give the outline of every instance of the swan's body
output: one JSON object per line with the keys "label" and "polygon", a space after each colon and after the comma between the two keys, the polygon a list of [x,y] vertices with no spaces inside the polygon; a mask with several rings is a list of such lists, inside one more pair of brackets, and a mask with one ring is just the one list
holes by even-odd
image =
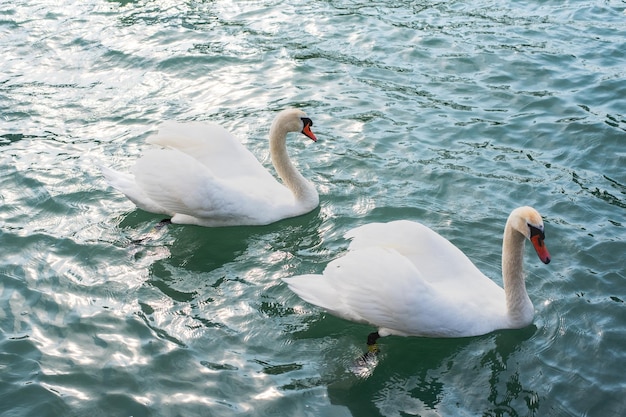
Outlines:
{"label": "swan's body", "polygon": [[103,175],[112,186],[123,193],[140,208],[147,211],[171,216],[172,223],[182,223],[206,226],[262,225],[304,214],[319,206],[319,198],[314,186],[302,176],[290,161],[286,148],[286,137],[289,132],[301,132],[313,140],[317,140],[310,128],[312,122],[303,111],[288,108],[277,115],[270,129],[269,140],[272,163],[284,184],[280,184],[238,140],[219,125],[208,123],[183,123],[167,122],[163,124],[157,136],[147,141],[163,148],[148,151],[133,167],[132,175],[102,167]]}
{"label": "swan's body", "polygon": [[543,222],[538,212],[528,206],[513,210],[505,227],[502,258],[504,289],[482,274],[462,252],[446,239],[422,224],[409,221],[396,221],[388,223],[372,223],[351,230],[345,236],[352,239],[346,255],[331,262],[321,275],[303,275],[284,279],[288,286],[304,300],[344,319],[371,324],[379,329],[375,337],[390,335],[438,337],[460,337],[482,335],[498,329],[521,328],[533,323],[534,308],[526,292],[522,268],[524,241],[530,238],[542,262],[549,263],[550,256],[543,243]]}

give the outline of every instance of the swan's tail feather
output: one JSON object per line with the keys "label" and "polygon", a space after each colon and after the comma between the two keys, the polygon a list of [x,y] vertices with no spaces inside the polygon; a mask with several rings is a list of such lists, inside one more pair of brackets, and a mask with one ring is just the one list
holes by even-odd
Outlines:
{"label": "swan's tail feather", "polygon": [[105,166],[100,165],[99,168],[103,176],[109,185],[121,192],[124,193],[126,189],[132,188],[134,182],[134,178],[129,174],[122,173],[114,170]]}
{"label": "swan's tail feather", "polygon": [[313,304],[330,311],[334,310],[337,303],[333,301],[329,302],[329,300],[334,300],[338,298],[335,289],[325,284],[325,277],[322,275],[309,274],[305,275],[295,276],[282,279],[288,285],[290,289],[306,302]]}
{"label": "swan's tail feather", "polygon": [[100,165],[99,168],[101,172],[108,184],[125,195],[130,200],[138,207],[149,212],[169,215],[173,215],[148,197],[138,186],[135,180],[134,176],[114,170],[110,168]]}

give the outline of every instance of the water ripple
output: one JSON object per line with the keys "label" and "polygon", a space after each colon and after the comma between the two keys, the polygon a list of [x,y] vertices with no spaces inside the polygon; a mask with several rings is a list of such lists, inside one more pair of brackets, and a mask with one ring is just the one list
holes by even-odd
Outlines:
{"label": "water ripple", "polygon": [[[624,66],[626,32],[623,2],[562,3],[368,1],[149,1],[69,2],[60,8],[48,0],[6,3],[0,12],[0,242],[4,251],[0,267],[0,397],[0,413],[19,415],[284,415],[391,416],[408,415],[623,415],[626,407],[620,364],[624,328],[624,216],[626,184],[623,142],[626,125]],[[318,272],[347,249],[344,232],[363,223],[404,218],[423,222],[450,239],[495,281],[501,283],[499,259],[503,223],[514,205],[533,204],[544,216],[553,261],[548,267],[527,259],[527,284],[536,309],[535,324],[526,329],[457,340],[385,338],[378,362],[359,376],[352,371],[370,328],[336,319],[301,301],[280,283],[283,276]],[[213,120],[227,127],[268,166],[267,131],[275,112],[287,106],[303,107],[315,121],[318,144],[290,143],[290,151],[302,172],[319,187],[321,208],[301,217],[258,228],[155,227],[160,218],[137,210],[103,181],[96,165],[103,163],[126,171],[148,146],[144,143],[163,120]]]}

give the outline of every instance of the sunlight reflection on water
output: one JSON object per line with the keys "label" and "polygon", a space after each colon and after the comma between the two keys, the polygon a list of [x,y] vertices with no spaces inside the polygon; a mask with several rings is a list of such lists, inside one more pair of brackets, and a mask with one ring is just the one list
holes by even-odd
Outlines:
{"label": "sunlight reflection on water", "polygon": [[[0,412],[34,415],[114,414],[127,415],[247,414],[356,416],[441,415],[622,415],[626,407],[620,364],[624,318],[623,210],[626,206],[623,143],[626,121],[623,98],[624,5],[618,2],[561,4],[385,2],[181,2],[169,1],[71,2],[61,7],[44,0],[8,4],[0,14],[2,61],[0,65],[0,242],[4,251],[0,267],[0,365],[4,371],[0,396],[12,399],[15,406],[0,405]],[[305,303],[285,288],[279,278],[301,273],[317,273],[346,249],[345,231],[364,223],[405,218],[429,225],[465,251],[495,281],[500,282],[499,250],[503,223],[512,206],[534,204],[544,216],[553,262],[547,267],[528,263],[528,288],[536,309],[535,327],[462,340],[385,339],[379,363],[358,377],[350,370],[370,328],[336,319]],[[319,143],[289,143],[292,159],[320,192],[320,208],[306,216],[261,228],[208,229],[192,227],[154,228],[160,218],[141,212],[103,182],[97,163],[126,170],[148,147],[145,142],[163,120],[212,120],[225,126],[268,166],[267,131],[274,113],[285,106],[302,107],[314,120]]]}

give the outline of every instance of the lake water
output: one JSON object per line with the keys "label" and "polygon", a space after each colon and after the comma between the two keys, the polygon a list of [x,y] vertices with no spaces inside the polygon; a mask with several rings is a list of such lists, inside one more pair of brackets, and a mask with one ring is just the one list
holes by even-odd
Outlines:
{"label": "lake water", "polygon": [[[329,0],[295,1],[73,1],[1,1],[0,14],[0,410],[1,416],[602,416],[626,416],[626,12],[625,1],[476,1],[472,2]],[[407,219],[427,224],[458,246],[489,276],[501,284],[500,258],[502,229],[510,210],[530,204],[543,214],[552,262],[545,266],[527,249],[527,286],[536,311],[533,327],[465,339],[382,338],[379,362],[365,372],[355,372],[353,361],[364,349],[371,327],[334,318],[292,294],[280,278],[319,271],[346,250],[345,231],[368,222]],[[314,121],[317,144],[296,135],[289,143],[290,153],[303,173],[317,185],[321,207],[301,217],[262,227],[205,228],[190,226],[154,227],[162,217],[142,212],[103,181],[97,163],[127,171],[149,146],[144,142],[164,120],[214,120],[230,130],[270,168],[266,139],[270,121],[280,109],[294,106],[304,109]]]}

